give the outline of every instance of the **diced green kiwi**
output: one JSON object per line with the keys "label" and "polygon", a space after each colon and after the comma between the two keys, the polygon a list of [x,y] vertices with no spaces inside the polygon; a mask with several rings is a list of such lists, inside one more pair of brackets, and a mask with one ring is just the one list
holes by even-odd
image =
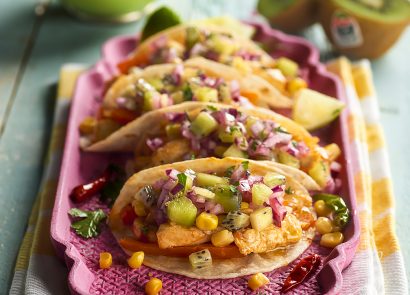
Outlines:
{"label": "diced green kiwi", "polygon": [[193,269],[200,269],[208,267],[212,265],[212,257],[210,251],[207,249],[202,250],[197,252],[195,252],[189,255],[189,261]]}
{"label": "diced green kiwi", "polygon": [[221,177],[215,175],[204,173],[198,172],[197,174],[196,172],[195,184],[196,186],[203,187],[211,187],[220,184],[225,184],[225,185],[229,184],[229,180],[227,178]]}
{"label": "diced green kiwi", "polygon": [[192,226],[195,222],[196,217],[197,213],[197,207],[193,204],[191,200],[186,197],[182,196],[183,197],[178,197],[167,203],[167,214],[170,221],[174,222],[179,225],[183,226],[188,227]]}
{"label": "diced green kiwi", "polygon": [[200,112],[196,118],[192,121],[191,125],[191,129],[193,133],[199,136],[206,136],[213,132],[213,131],[217,129],[218,124],[217,122],[209,113],[205,112]]}
{"label": "diced green kiwi", "polygon": [[278,185],[280,185],[285,184],[286,180],[286,178],[285,176],[278,173],[272,172],[268,172],[263,178],[263,183],[267,185],[268,187],[272,188]]}
{"label": "diced green kiwi", "polygon": [[215,89],[208,87],[204,87],[206,86],[202,87],[198,87],[193,91],[194,95],[198,101],[203,102],[218,102],[218,91]]}
{"label": "diced green kiwi", "polygon": [[224,157],[234,157],[243,158],[247,159],[248,157],[247,153],[238,148],[235,144],[232,144],[223,154]]}
{"label": "diced green kiwi", "polygon": [[232,211],[227,214],[227,215],[224,220],[223,219],[222,226],[223,226],[230,231],[235,231],[248,227],[250,223],[250,216],[240,211]]}
{"label": "diced green kiwi", "polygon": [[218,130],[218,138],[224,143],[233,143],[236,137],[242,137],[243,135],[239,128],[235,126],[231,126],[233,127],[229,127],[227,131],[226,128]]}
{"label": "diced green kiwi", "polygon": [[278,158],[278,162],[298,169],[300,168],[300,160],[286,152],[280,150],[277,156]]}
{"label": "diced green kiwi", "polygon": [[235,211],[239,210],[241,201],[241,196],[237,193],[236,188],[230,185],[217,185],[212,188],[212,189],[215,194],[215,201],[220,204],[221,204],[224,209],[225,212]]}

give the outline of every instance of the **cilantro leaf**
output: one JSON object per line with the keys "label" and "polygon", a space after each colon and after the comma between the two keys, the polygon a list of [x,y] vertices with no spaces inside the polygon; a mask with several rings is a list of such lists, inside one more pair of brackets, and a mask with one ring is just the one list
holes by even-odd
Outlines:
{"label": "cilantro leaf", "polygon": [[216,111],[219,109],[216,107],[211,105],[207,105],[207,107],[206,108],[211,111]]}
{"label": "cilantro leaf", "polygon": [[76,208],[72,208],[68,213],[74,217],[79,217],[84,219],[73,222],[71,226],[79,236],[86,238],[90,238],[95,237],[99,234],[98,226],[102,220],[106,219],[106,214],[100,209],[93,211],[84,211]]}
{"label": "cilantro leaf", "polygon": [[293,190],[291,187],[287,187],[285,190],[285,193],[288,194],[293,194],[294,191]]}
{"label": "cilantro leaf", "polygon": [[237,193],[238,192],[237,187],[233,185],[229,185],[229,188],[232,193]]}
{"label": "cilantro leaf", "polygon": [[274,129],[276,132],[277,132],[289,134],[289,132],[281,126],[279,126]]}
{"label": "cilantro leaf", "polygon": [[184,173],[180,173],[177,175],[178,181],[184,188],[186,186],[187,178],[188,176]]}
{"label": "cilantro leaf", "polygon": [[183,92],[183,100],[186,101],[191,101],[193,98],[193,93],[191,87],[187,85],[188,86],[184,87]]}
{"label": "cilantro leaf", "polygon": [[249,161],[244,161],[241,163],[244,170],[248,170],[249,165]]}
{"label": "cilantro leaf", "polygon": [[225,174],[227,177],[231,177],[233,172],[235,168],[235,166],[231,166],[227,168],[225,172]]}

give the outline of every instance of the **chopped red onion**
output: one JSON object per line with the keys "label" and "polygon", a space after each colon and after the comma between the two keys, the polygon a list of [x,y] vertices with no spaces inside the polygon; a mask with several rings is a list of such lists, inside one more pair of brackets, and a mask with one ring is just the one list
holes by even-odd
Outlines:
{"label": "chopped red onion", "polygon": [[209,210],[209,213],[217,215],[224,213],[224,209],[222,205],[218,203],[217,204],[216,203],[214,207]]}
{"label": "chopped red onion", "polygon": [[330,165],[330,169],[333,173],[333,171],[336,172],[340,172],[342,167],[340,163],[333,161],[333,163],[332,161]]}
{"label": "chopped red onion", "polygon": [[158,180],[153,184],[153,188],[158,191],[161,190],[164,185],[164,184],[168,181],[164,179],[160,179]]}
{"label": "chopped red onion", "polygon": [[245,178],[249,175],[247,175],[245,170],[243,166],[244,165],[238,165],[233,172],[231,176],[231,180],[235,181],[234,182],[238,181],[243,178]]}
{"label": "chopped red onion", "polygon": [[181,183],[177,183],[172,189],[171,191],[170,191],[172,195],[175,195],[182,191],[184,188],[184,187]]}
{"label": "chopped red onion", "polygon": [[127,98],[123,97],[117,97],[116,100],[117,105],[120,107],[125,107],[127,102]]}
{"label": "chopped red onion", "polygon": [[174,169],[168,169],[165,171],[167,176],[171,179],[173,180],[177,180],[178,179],[177,175],[181,173],[178,170]]}
{"label": "chopped red onion", "polygon": [[170,113],[166,113],[165,116],[167,120],[173,123],[179,123],[186,119],[186,113],[182,112],[172,112]]}
{"label": "chopped red onion", "polygon": [[260,54],[247,51],[244,49],[240,49],[234,54],[237,56],[242,58],[243,60],[248,61],[257,61],[261,59],[261,55]]}
{"label": "chopped red onion", "polygon": [[251,131],[255,137],[258,137],[260,133],[264,130],[265,126],[264,126],[263,122],[259,121],[256,121],[255,123],[251,125],[251,128],[250,126]]}
{"label": "chopped red onion", "polygon": [[239,102],[237,103],[243,107],[249,108],[253,108],[254,106],[247,98],[242,96],[236,97],[233,96],[233,100],[237,102]]}
{"label": "chopped red onion", "polygon": [[172,179],[168,179],[168,180],[163,186],[162,190],[166,190],[169,191],[173,189],[177,182],[176,181]]}
{"label": "chopped red onion", "polygon": [[162,35],[159,37],[151,43],[151,46],[154,51],[155,51],[165,46],[167,42],[167,36],[163,35]]}
{"label": "chopped red onion", "polygon": [[263,181],[263,177],[261,176],[255,175],[251,175],[248,177],[248,181],[251,186],[256,183],[261,183]]}
{"label": "chopped red onion", "polygon": [[230,84],[230,89],[232,98],[235,100],[239,100],[240,94],[240,85],[238,81],[234,80],[232,80]]}
{"label": "chopped red onion", "polygon": [[203,54],[204,57],[211,60],[216,61],[218,61],[220,54],[212,50],[209,50]]}
{"label": "chopped red onion", "polygon": [[153,151],[156,151],[159,147],[163,146],[164,142],[161,138],[155,138],[151,139],[147,139],[146,143],[149,148]]}
{"label": "chopped red onion", "polygon": [[281,227],[281,223],[282,221],[285,217],[287,213],[287,211],[286,209],[276,197],[272,197],[272,195],[269,199],[269,204],[272,209],[273,213],[273,220],[276,226]]}
{"label": "chopped red onion", "polygon": [[196,43],[191,49],[189,54],[191,57],[194,56],[198,56],[202,55],[202,54],[205,50],[206,49],[202,44],[198,43]]}
{"label": "chopped red onion", "polygon": [[323,190],[324,191],[327,193],[334,193],[336,190],[336,185],[334,179],[331,177],[329,177],[328,181],[327,181],[325,186]]}
{"label": "chopped red onion", "polygon": [[167,216],[163,209],[155,208],[153,211],[154,219],[157,225],[160,226],[162,224],[167,222]]}
{"label": "chopped red onion", "polygon": [[242,199],[247,202],[250,202],[252,198],[251,190],[251,186],[248,181],[249,180],[244,179],[240,179],[242,180],[239,180],[238,190],[239,190],[242,196]]}
{"label": "chopped red onion", "polygon": [[184,70],[184,66],[181,64],[177,64],[171,74],[172,82],[175,85],[180,85],[181,83]]}
{"label": "chopped red onion", "polygon": [[235,124],[235,117],[224,110],[220,110],[222,111],[216,111],[212,113],[212,116],[223,126],[231,126]]}
{"label": "chopped red onion", "polygon": [[161,208],[161,209],[165,208],[165,203],[169,201],[170,199],[170,197],[169,190],[165,189],[163,189],[160,194],[157,201],[157,208]]}

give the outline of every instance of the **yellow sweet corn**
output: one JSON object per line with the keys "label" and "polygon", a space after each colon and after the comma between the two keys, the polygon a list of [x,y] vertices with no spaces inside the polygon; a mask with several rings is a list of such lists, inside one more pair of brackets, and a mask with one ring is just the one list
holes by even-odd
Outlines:
{"label": "yellow sweet corn", "polygon": [[97,123],[96,119],[92,117],[86,117],[80,124],[79,129],[82,135],[83,134],[89,134],[93,133]]}
{"label": "yellow sweet corn", "polygon": [[204,230],[213,230],[217,228],[218,224],[218,218],[215,214],[205,213],[207,212],[202,212],[196,219],[196,225],[199,229]]}
{"label": "yellow sweet corn", "polygon": [[153,277],[155,278],[152,278],[147,282],[145,286],[145,290],[146,294],[151,295],[155,295],[159,293],[162,288],[162,282],[160,279]]}
{"label": "yellow sweet corn", "polygon": [[214,246],[219,247],[223,247],[228,245],[234,242],[234,238],[233,233],[227,230],[223,230],[213,234],[211,237],[211,241]]}
{"label": "yellow sweet corn", "polygon": [[328,154],[329,156],[329,161],[332,161],[339,157],[339,156],[341,153],[340,147],[337,144],[333,143],[332,144],[326,145],[324,148]]}
{"label": "yellow sweet corn", "polygon": [[245,202],[241,202],[240,209],[248,209],[249,207],[249,203]]}
{"label": "yellow sweet corn", "polygon": [[248,287],[252,289],[254,291],[270,282],[269,278],[268,278],[262,273],[258,273],[251,276],[248,281]]}
{"label": "yellow sweet corn", "polygon": [[100,267],[101,269],[105,269],[109,268],[112,264],[112,255],[108,252],[101,252],[99,261]]}
{"label": "yellow sweet corn", "polygon": [[138,268],[142,265],[144,258],[144,253],[143,251],[139,251],[134,253],[133,253],[129,259],[127,261],[129,266],[134,269]]}
{"label": "yellow sweet corn", "polygon": [[291,95],[293,95],[297,92],[302,89],[307,88],[307,84],[306,81],[301,78],[297,77],[289,81],[286,87],[288,91]]}
{"label": "yellow sweet corn", "polygon": [[137,200],[135,200],[132,202],[132,206],[134,210],[136,215],[142,217],[143,217],[147,215],[147,212],[144,205],[141,201]]}

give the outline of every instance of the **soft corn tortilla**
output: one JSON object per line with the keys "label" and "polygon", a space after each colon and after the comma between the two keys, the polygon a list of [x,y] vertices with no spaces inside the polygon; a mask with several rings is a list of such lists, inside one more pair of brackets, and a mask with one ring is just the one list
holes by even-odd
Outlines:
{"label": "soft corn tortilla", "polygon": [[[87,151],[102,152],[122,152],[126,151],[139,153],[137,152],[144,146],[146,138],[155,137],[164,132],[164,126],[168,123],[165,114],[177,112],[186,112],[190,114],[198,113],[209,105],[218,108],[228,108],[228,105],[212,103],[192,102],[183,103],[164,108],[158,109],[144,114],[101,141],[97,142],[86,148]],[[279,114],[269,110],[261,108],[257,108],[235,107],[241,112],[247,115],[266,120],[270,120],[279,124],[285,128],[296,138],[305,142],[310,148],[314,148],[317,144],[318,140],[316,137],[312,137],[309,132],[300,125],[289,119]]]}
{"label": "soft corn tortilla", "polygon": [[[302,239],[298,242],[286,248],[262,254],[251,254],[242,258],[224,259],[214,259],[212,267],[207,269],[193,270],[189,263],[188,258],[168,257],[161,256],[145,255],[144,264],[155,269],[201,279],[230,278],[261,272],[268,272],[283,266],[287,265],[305,251],[310,245],[315,232],[311,229],[304,232]],[[158,179],[164,178],[166,169],[172,168],[182,171],[190,168],[196,172],[214,172],[218,174],[224,173],[228,167],[240,165],[244,159],[234,158],[226,158],[222,159],[212,158],[204,158],[159,166],[141,171],[133,175],[125,184],[110,213],[108,221],[109,225],[117,240],[127,236],[127,229],[123,226],[120,215],[123,208],[130,204],[136,193],[140,191],[144,186],[151,185]],[[282,164],[267,162],[260,162],[249,160],[249,169],[252,174],[264,176],[267,172],[275,172],[280,173],[286,177],[286,183],[294,190],[296,195],[300,195],[310,198],[308,191],[319,189],[316,183],[307,175],[303,172],[296,169],[287,170]],[[124,250],[129,253],[125,248]]]}
{"label": "soft corn tortilla", "polygon": [[[252,104],[260,107],[271,108],[288,108],[292,106],[292,101],[278,91],[275,87],[265,80],[251,73],[245,74],[240,72],[234,68],[200,57],[197,57],[187,60],[183,63],[184,67],[198,69],[204,72],[207,76],[224,79],[226,81],[231,81],[236,80],[239,84],[241,94],[249,99]],[[137,82],[141,78],[147,79],[152,78],[162,78],[165,74],[170,73],[175,69],[176,64],[160,64],[150,66],[144,69],[125,75],[119,76],[107,92],[102,103],[106,107],[116,107],[116,99],[124,94],[128,88]]]}

